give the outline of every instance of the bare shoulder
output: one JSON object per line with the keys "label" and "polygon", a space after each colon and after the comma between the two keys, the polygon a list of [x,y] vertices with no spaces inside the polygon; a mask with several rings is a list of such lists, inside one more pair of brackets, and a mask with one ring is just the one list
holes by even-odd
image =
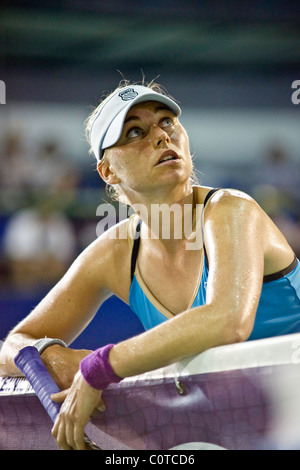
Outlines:
{"label": "bare shoulder", "polygon": [[243,200],[254,201],[254,200],[249,194],[237,189],[225,188],[223,189],[219,189],[212,195],[211,200],[215,200],[213,201],[220,200]]}
{"label": "bare shoulder", "polygon": [[205,209],[205,217],[218,216],[233,213],[237,214],[237,211],[240,216],[250,214],[250,212],[253,217],[256,214],[262,216],[263,212],[259,205],[257,203],[251,196],[244,192],[239,190],[233,189],[219,189],[211,196]]}
{"label": "bare shoulder", "polygon": [[240,252],[245,251],[246,247],[252,245],[257,253],[261,248],[264,254],[264,274],[269,274],[284,268],[290,264],[294,256],[293,251],[282,233],[268,215],[252,197],[242,191],[231,189],[220,189],[211,197],[205,209],[204,221],[206,242],[209,250],[212,240],[215,245],[219,241],[222,246],[227,242],[231,245],[236,242],[237,244],[235,248]]}

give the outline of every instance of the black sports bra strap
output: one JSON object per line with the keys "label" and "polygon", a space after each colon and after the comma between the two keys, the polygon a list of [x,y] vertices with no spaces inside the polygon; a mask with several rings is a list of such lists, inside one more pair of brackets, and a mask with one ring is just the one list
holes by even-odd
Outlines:
{"label": "black sports bra strap", "polygon": [[[140,235],[141,225],[141,221],[140,219],[136,227],[135,237],[133,245],[132,253],[131,258],[131,283],[133,280],[135,270],[138,253],[140,244]],[[138,233],[138,237],[137,235]]]}
{"label": "black sports bra strap", "polygon": [[[133,280],[137,259],[140,243],[140,242],[141,220],[140,219],[136,227],[136,232],[134,241],[133,246],[131,258],[131,283]],[[219,188],[215,188],[211,190],[210,190],[207,194],[204,201],[204,208],[207,203],[209,199]],[[204,247],[204,251],[206,255],[206,253],[205,246]]]}
{"label": "black sports bra strap", "polygon": [[[204,201],[203,208],[205,208],[205,207],[208,202],[210,198],[214,193],[220,189],[221,188],[213,188],[215,189],[211,189],[207,194]],[[207,268],[209,268],[208,258],[204,242],[204,232],[203,235],[203,245],[204,255],[206,260]],[[202,229],[203,231],[203,226]]]}
{"label": "black sports bra strap", "polygon": [[207,194],[204,201],[204,205],[203,203],[204,207],[205,207],[208,201],[213,194],[221,188],[213,188],[215,189],[211,189]]}

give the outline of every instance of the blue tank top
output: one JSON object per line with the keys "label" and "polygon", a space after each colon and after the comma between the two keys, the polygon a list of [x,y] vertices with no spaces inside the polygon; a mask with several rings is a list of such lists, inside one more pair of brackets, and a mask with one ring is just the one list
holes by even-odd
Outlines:
{"label": "blue tank top", "polygon": [[[300,264],[296,256],[292,264],[285,269],[277,273],[270,275],[264,277],[261,295],[252,332],[248,340],[253,340],[300,332]],[[139,237],[134,242],[132,254],[131,276],[132,280],[129,297],[129,304],[132,310],[138,317],[146,330],[156,326],[174,316],[158,302],[143,281],[138,269],[136,262],[139,245]],[[207,257],[204,248],[204,254],[202,274],[198,284],[196,293],[192,300],[192,304],[187,308],[192,308],[206,304],[206,287],[208,276],[208,268]],[[212,193],[214,190],[208,193],[206,200],[207,202]]]}

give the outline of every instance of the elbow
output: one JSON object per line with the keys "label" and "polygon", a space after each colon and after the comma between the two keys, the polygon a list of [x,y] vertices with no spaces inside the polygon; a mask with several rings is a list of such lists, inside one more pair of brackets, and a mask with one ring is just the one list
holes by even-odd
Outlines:
{"label": "elbow", "polygon": [[250,336],[252,329],[246,328],[240,325],[239,327],[235,328],[234,333],[234,342],[237,343],[243,342],[247,341]]}
{"label": "elbow", "polygon": [[223,330],[224,336],[224,344],[230,344],[239,343],[247,341],[251,334],[253,327],[253,320],[252,315],[246,314],[245,316],[245,312],[236,312],[230,316],[227,320],[226,325]]}
{"label": "elbow", "polygon": [[245,320],[242,317],[242,315],[237,315],[233,321],[231,323],[230,327],[231,343],[238,343],[247,341],[251,334],[253,327],[253,322],[250,317]]}

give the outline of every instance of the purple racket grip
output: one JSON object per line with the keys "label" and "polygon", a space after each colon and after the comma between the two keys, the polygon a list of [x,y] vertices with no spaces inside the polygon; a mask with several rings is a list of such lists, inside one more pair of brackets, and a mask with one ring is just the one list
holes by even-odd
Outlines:
{"label": "purple racket grip", "polygon": [[[29,382],[43,406],[53,422],[54,422],[60,410],[61,404],[54,402],[51,398],[52,394],[60,392],[60,390],[43,363],[38,350],[31,345],[20,350],[14,360],[16,365],[25,376]],[[98,446],[85,435],[84,438],[85,443],[88,450],[101,450]]]}
{"label": "purple racket grip", "polygon": [[24,374],[53,422],[54,422],[62,404],[55,403],[51,398],[52,394],[60,392],[60,390],[43,363],[38,350],[32,346],[28,346],[19,351],[14,360],[16,365]]}

